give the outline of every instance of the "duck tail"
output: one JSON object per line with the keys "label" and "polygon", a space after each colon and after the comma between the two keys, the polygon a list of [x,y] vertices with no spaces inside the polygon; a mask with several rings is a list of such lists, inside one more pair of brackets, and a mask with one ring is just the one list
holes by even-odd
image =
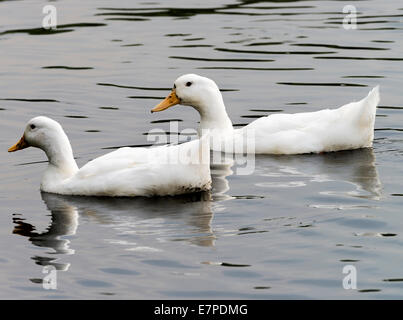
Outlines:
{"label": "duck tail", "polygon": [[356,110],[358,111],[356,119],[359,129],[362,134],[363,141],[361,147],[372,147],[374,135],[374,128],[376,113],[377,106],[380,100],[379,86],[377,86],[371,90],[365,98],[358,102],[359,108]]}
{"label": "duck tail", "polygon": [[374,128],[374,127],[377,105],[378,105],[380,100],[379,85],[378,85],[370,91],[366,97],[360,101],[361,108],[360,109],[359,124],[362,126],[369,127],[372,132]]}
{"label": "duck tail", "polygon": [[375,87],[370,91],[365,99],[370,109],[372,109],[372,113],[375,114],[376,112],[376,108],[379,103],[380,99],[379,85],[378,85]]}

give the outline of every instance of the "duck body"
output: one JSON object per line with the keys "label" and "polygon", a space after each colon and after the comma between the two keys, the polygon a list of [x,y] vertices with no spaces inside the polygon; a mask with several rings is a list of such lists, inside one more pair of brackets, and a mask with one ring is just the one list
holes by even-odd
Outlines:
{"label": "duck body", "polygon": [[[225,106],[220,92],[214,81],[204,77],[190,74],[179,77],[175,82],[173,93],[177,96],[177,103],[193,106],[200,114],[201,118],[199,129],[199,135],[208,130],[212,138],[210,146],[212,150],[234,153],[283,154],[298,154],[327,152],[372,147],[376,109],[379,102],[379,87],[375,87],[365,98],[357,102],[350,103],[336,109],[327,109],[318,111],[293,114],[275,114],[260,118],[241,128],[235,130],[225,110]],[[169,102],[165,100],[152,110],[161,111],[171,106]]]}
{"label": "duck body", "polygon": [[[185,163],[177,163],[178,153],[198,151],[201,140],[196,140],[180,145],[149,148],[122,148],[93,160],[84,165],[75,175],[58,184],[48,183],[41,183],[41,190],[60,194],[75,195],[120,196],[169,196],[210,190],[211,181],[209,165],[189,162]],[[208,144],[205,144],[205,153],[209,154]]]}
{"label": "duck body", "polygon": [[[37,117],[29,121],[23,136],[23,145],[20,149],[30,145],[43,149],[48,156],[49,164],[43,176],[40,189],[45,192],[67,195],[94,196],[169,196],[209,190],[211,186],[211,181],[209,165],[209,147],[207,137],[179,145],[144,148],[122,148],[90,161],[80,169],[76,165],[68,138],[59,124],[55,121],[46,117]],[[8,151],[18,151],[17,144]],[[32,124],[35,128],[31,129]]]}
{"label": "duck body", "polygon": [[367,97],[357,102],[353,102],[336,109],[327,109],[314,112],[310,112],[293,114],[275,114],[260,118],[252,122],[243,128],[234,130],[233,140],[235,145],[243,143],[249,140],[244,138],[249,133],[255,141],[255,152],[261,154],[296,154],[330,152],[355,149],[368,147],[372,147],[374,132],[374,126],[376,111],[376,107],[379,101],[379,90],[377,86],[369,93]]}

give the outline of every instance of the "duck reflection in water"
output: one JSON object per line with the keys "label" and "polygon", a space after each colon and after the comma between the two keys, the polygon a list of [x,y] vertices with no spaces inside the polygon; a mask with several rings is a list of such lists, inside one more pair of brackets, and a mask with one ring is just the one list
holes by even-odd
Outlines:
{"label": "duck reflection in water", "polygon": [[[160,238],[169,239],[177,241],[180,240],[201,246],[213,246],[215,237],[211,227],[212,218],[213,218],[211,194],[207,192],[196,193],[172,197],[144,198],[104,198],[82,197],[69,197],[68,201],[77,208],[82,218],[102,224],[109,225],[116,230],[117,235],[138,235],[140,240],[146,236],[155,234],[154,238]],[[177,239],[177,234],[181,234],[181,239]],[[111,241],[111,243],[117,243],[120,241]],[[137,248],[130,248],[134,251]]]}
{"label": "duck reflection in water", "polygon": [[313,182],[324,183],[333,181],[350,184],[353,189],[337,192],[333,190],[333,186],[325,184],[320,193],[346,196],[372,200],[379,200],[382,196],[382,185],[377,172],[375,161],[375,157],[372,147],[348,151],[343,151],[311,155],[281,156],[276,156],[258,155],[256,158],[256,169],[254,175],[264,177],[264,182],[255,183],[259,187],[271,188],[292,187],[301,187],[306,186],[308,182]]}
{"label": "duck reflection in water", "polygon": [[[41,196],[51,214],[50,224],[44,232],[37,232],[35,226],[25,221],[22,216],[17,214],[13,215],[14,228],[13,233],[27,237],[35,246],[54,249],[49,254],[64,255],[75,254],[74,249],[70,248],[69,236],[75,235],[77,230],[79,217],[94,221],[100,224],[107,224],[114,228],[119,227],[119,231],[124,230],[128,233],[136,233],[136,226],[144,227],[144,221],[149,221],[146,225],[153,225],[153,231],[159,237],[169,237],[179,233],[183,236],[181,240],[200,246],[213,246],[215,239],[211,226],[212,214],[210,193],[200,193],[174,197],[150,198],[109,198],[66,196],[42,192]],[[43,266],[52,265],[58,270],[65,271],[69,268],[70,263],[59,263],[55,257],[43,256],[35,256],[31,258],[38,264]],[[144,232],[143,228],[139,233]]]}
{"label": "duck reflection in water", "polygon": [[[48,252],[51,254],[74,254],[74,250],[70,248],[70,240],[62,237],[67,236],[75,235],[78,225],[78,213],[77,209],[59,198],[59,196],[46,193],[41,193],[43,200],[51,212],[51,222],[47,229],[43,232],[37,232],[36,227],[24,221],[26,220],[19,215],[14,215],[13,220],[15,227],[12,233],[28,237],[32,244],[39,247],[51,248],[55,252]],[[68,270],[70,263],[61,263],[55,262],[59,259],[40,256],[35,256],[31,258],[38,264],[44,266],[51,265],[60,271],[64,271]]]}
{"label": "duck reflection in water", "polygon": [[212,193],[214,201],[220,201],[233,199],[234,198],[227,194],[230,189],[229,183],[227,177],[233,174],[232,167],[237,164],[235,160],[234,162],[233,156],[213,151],[212,156],[210,163],[210,168],[212,180]]}
{"label": "duck reflection in water", "polygon": [[338,180],[348,182],[352,184],[355,190],[348,192],[349,197],[350,196],[372,200],[379,200],[382,196],[382,184],[377,171],[375,155],[372,148],[364,148],[351,151],[346,151],[331,153],[318,162],[318,169],[322,171],[327,170],[327,174],[322,175],[330,180]]}

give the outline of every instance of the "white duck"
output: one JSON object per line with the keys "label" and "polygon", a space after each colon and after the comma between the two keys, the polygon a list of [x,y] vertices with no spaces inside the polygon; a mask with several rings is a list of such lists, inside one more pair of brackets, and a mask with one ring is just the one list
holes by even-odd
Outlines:
{"label": "white duck", "polygon": [[43,176],[40,189],[46,192],[69,195],[98,196],[159,196],[183,194],[191,192],[209,190],[211,186],[211,181],[209,165],[210,155],[208,139],[204,138],[179,145],[148,148],[122,148],[90,161],[79,170],[74,159],[72,149],[68,138],[59,123],[49,118],[41,116],[30,120],[27,124],[22,138],[7,151],[12,152],[31,146],[42,149],[48,157],[49,164]]}
{"label": "white duck", "polygon": [[336,109],[294,114],[275,114],[260,118],[239,129],[234,129],[226,111],[222,96],[218,87],[213,80],[194,74],[187,74],[176,79],[172,92],[160,103],[151,112],[159,112],[177,104],[192,106],[199,112],[201,119],[198,131],[200,136],[202,132],[209,131],[213,138],[210,145],[213,150],[238,153],[243,152],[266,154],[295,154],[327,152],[371,147],[373,142],[376,107],[379,102],[379,86],[375,87],[365,98],[357,102],[353,102]]}

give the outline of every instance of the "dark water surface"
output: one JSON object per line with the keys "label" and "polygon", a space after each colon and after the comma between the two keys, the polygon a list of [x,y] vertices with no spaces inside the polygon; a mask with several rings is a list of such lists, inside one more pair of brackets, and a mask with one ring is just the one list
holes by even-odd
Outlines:
{"label": "dark water surface", "polygon": [[[41,29],[43,1],[0,1],[0,156],[0,298],[42,299],[147,298],[256,298],[261,299],[294,298],[335,298],[340,299],[403,298],[403,135],[402,85],[403,81],[403,3],[397,0],[379,1],[350,1],[358,10],[358,30],[346,30],[342,27],[344,2],[338,1],[193,1],[63,1],[49,2],[57,7],[59,27],[51,32]],[[236,166],[213,165],[214,193],[167,199],[117,199],[66,197],[40,193],[38,189],[46,158],[41,151],[33,149],[11,154],[6,151],[21,135],[26,121],[37,115],[47,115],[62,123],[70,139],[79,165],[119,146],[153,144],[147,134],[151,128],[171,131],[169,120],[175,120],[180,130],[197,127],[198,116],[194,110],[179,106],[151,116],[150,109],[168,93],[175,78],[184,73],[196,73],[213,78],[222,89],[228,112],[235,125],[240,126],[270,113],[311,111],[337,106],[362,98],[377,84],[381,84],[381,101],[376,120],[374,149],[318,155],[256,157],[254,174],[244,176],[236,174]],[[357,268],[357,290],[343,290],[343,268],[348,264]],[[42,288],[43,268],[50,265],[57,269],[57,291]]]}

